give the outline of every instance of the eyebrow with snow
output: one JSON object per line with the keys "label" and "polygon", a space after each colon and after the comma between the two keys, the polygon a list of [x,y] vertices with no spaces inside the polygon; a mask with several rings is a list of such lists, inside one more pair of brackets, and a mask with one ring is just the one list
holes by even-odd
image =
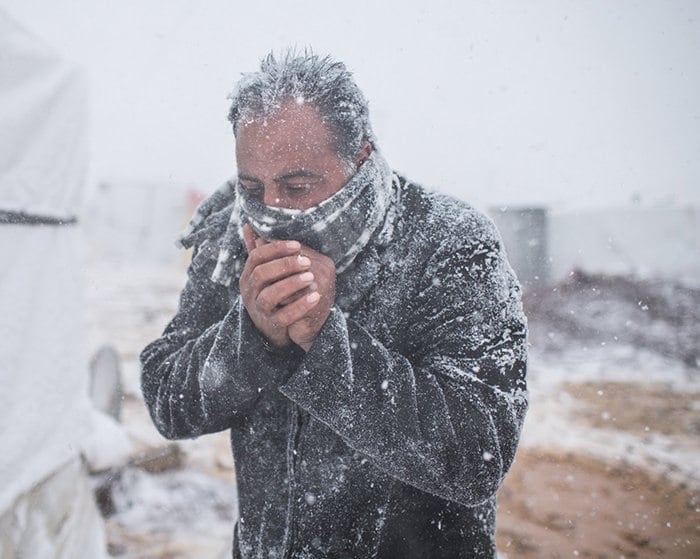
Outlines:
{"label": "eyebrow with snow", "polygon": [[316,173],[302,169],[290,172],[275,178],[274,181],[277,182],[284,182],[296,178],[316,178],[320,179],[324,177],[317,173]]}

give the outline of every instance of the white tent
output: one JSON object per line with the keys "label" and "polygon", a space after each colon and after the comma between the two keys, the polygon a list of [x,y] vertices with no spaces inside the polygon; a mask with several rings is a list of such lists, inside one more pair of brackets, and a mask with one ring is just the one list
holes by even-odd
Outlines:
{"label": "white tent", "polygon": [[44,45],[0,10],[0,245],[3,259],[0,278],[0,556],[45,557],[99,557],[106,556],[102,521],[98,515],[80,454],[93,417],[87,391],[88,378],[87,361],[83,352],[82,282],[83,270],[80,223],[78,216],[86,167],[85,85],[79,73],[62,62]]}

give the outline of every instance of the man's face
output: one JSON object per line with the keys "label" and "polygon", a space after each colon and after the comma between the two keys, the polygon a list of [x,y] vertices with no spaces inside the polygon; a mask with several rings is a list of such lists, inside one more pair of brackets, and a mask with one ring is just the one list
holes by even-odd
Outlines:
{"label": "man's face", "polygon": [[307,209],[318,204],[340,190],[350,177],[348,166],[336,153],[333,140],[316,108],[309,104],[299,104],[289,102],[270,118],[239,125],[236,142],[236,153],[239,183],[251,194],[259,197],[266,205],[294,209]]}

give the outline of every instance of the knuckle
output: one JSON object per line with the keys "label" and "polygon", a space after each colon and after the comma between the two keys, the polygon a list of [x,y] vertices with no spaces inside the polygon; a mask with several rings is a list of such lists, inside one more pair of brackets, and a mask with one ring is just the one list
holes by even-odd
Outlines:
{"label": "knuckle", "polygon": [[263,280],[263,274],[260,267],[256,267],[251,271],[250,276],[250,280],[255,284],[260,284]]}
{"label": "knuckle", "polygon": [[239,285],[243,282],[248,281],[250,274],[252,270],[249,259],[247,260],[243,268],[241,275],[239,279]]}
{"label": "knuckle", "polygon": [[258,296],[256,302],[256,306],[261,312],[265,314],[269,314],[272,309],[272,304],[268,294],[263,293]]}
{"label": "knuckle", "polygon": [[248,282],[240,281],[239,284],[239,290],[241,297],[245,300],[246,300],[250,299],[250,295],[252,290],[250,285]]}
{"label": "knuckle", "polygon": [[279,310],[276,314],[276,319],[282,324],[289,326],[294,323],[299,319],[299,302],[295,301],[284,307]]}
{"label": "knuckle", "polygon": [[253,248],[248,252],[248,256],[246,262],[247,265],[256,266],[259,262],[259,252],[257,249]]}
{"label": "knuckle", "polygon": [[288,314],[289,313],[281,312],[276,314],[272,320],[276,324],[280,327],[288,327],[294,321],[290,321]]}

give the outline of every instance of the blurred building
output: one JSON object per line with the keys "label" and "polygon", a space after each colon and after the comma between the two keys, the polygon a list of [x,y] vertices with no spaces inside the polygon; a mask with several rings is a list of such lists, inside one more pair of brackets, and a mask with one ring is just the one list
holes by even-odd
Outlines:
{"label": "blurred building", "polygon": [[524,287],[548,281],[550,276],[548,212],[545,207],[512,207],[495,209],[490,212],[491,216],[499,230],[508,254],[509,261],[516,272],[520,281]]}
{"label": "blurred building", "polygon": [[499,229],[511,263],[524,287],[540,283],[562,281],[574,270],[578,269],[591,273],[674,280],[690,286],[700,286],[700,208],[689,207],[671,208],[613,208],[571,212],[554,212],[542,207],[493,208],[489,213]]}

